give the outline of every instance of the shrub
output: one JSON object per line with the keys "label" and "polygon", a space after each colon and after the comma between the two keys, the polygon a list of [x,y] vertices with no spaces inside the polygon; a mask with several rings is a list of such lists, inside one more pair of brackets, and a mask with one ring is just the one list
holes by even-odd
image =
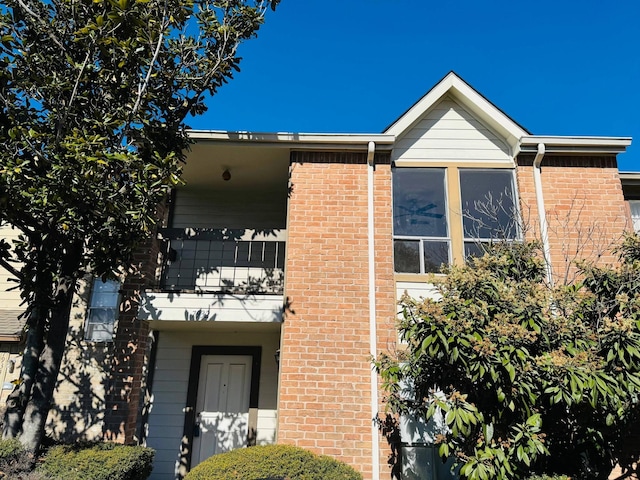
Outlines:
{"label": "shrub", "polygon": [[92,445],[60,445],[52,447],[45,456],[42,464],[38,467],[38,471],[52,478],[68,480],[145,480],[151,473],[154,451],[149,448],[108,443],[99,443]]}
{"label": "shrub", "polygon": [[420,300],[403,297],[400,336],[408,346],[399,352],[380,356],[375,364],[381,375],[390,413],[426,423],[432,419],[442,424],[435,438],[439,456],[458,460],[460,478],[506,480],[527,478],[532,472],[562,474],[583,480],[607,479],[614,462],[627,467],[626,434],[638,430],[640,384],[640,235],[628,237],[618,251],[620,262],[612,266],[596,266],[580,262],[580,277],[573,284],[550,286],[545,280],[543,256],[537,243],[507,243],[487,244],[485,256],[470,258],[466,265],[448,267],[446,276],[433,279],[438,296]]}
{"label": "shrub", "polygon": [[198,465],[186,476],[185,480],[206,480],[214,478],[218,480],[362,480],[362,475],[351,467],[328,456],[320,456],[301,448],[288,445],[268,445],[245,448],[213,456]]}

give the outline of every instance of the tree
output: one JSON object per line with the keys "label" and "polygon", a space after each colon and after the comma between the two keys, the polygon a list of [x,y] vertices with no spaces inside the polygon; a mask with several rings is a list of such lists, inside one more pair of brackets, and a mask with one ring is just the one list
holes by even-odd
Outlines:
{"label": "tree", "polygon": [[407,343],[407,350],[381,356],[375,363],[385,386],[390,414],[446,425],[435,435],[438,455],[455,460],[461,477],[471,479],[521,479],[531,472],[568,474],[574,478],[607,478],[615,462],[628,465],[623,448],[626,434],[638,426],[638,395],[640,388],[640,238],[631,235],[618,250],[620,265],[600,268],[583,262],[579,281],[553,288],[547,286],[538,243],[496,243],[483,256],[470,259],[467,265],[447,268],[446,277],[435,279],[437,297],[420,301],[405,296],[402,300],[401,338]]}
{"label": "tree", "polygon": [[241,42],[255,36],[269,6],[274,10],[279,0],[9,0],[0,7],[0,225],[8,224],[20,230],[20,239],[12,245],[0,241],[0,265],[15,275],[26,309],[27,336],[20,382],[8,399],[4,437],[18,437],[27,448],[35,451],[39,446],[62,356],[72,297],[79,278],[87,274],[108,278],[131,269],[132,251],[154,232],[156,207],[171,187],[180,182],[181,166],[189,142],[184,118],[205,112],[205,95],[211,95],[238,70],[237,48]]}

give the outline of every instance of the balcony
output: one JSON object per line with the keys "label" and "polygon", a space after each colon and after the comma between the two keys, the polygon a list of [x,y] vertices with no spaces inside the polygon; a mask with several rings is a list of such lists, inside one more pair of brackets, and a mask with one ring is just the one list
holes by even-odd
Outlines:
{"label": "balcony", "polygon": [[164,291],[200,292],[216,292],[243,294],[269,294],[282,295],[284,278],[285,238],[286,232],[280,230],[268,232],[242,229],[233,230],[225,229],[180,229],[172,228],[160,230],[160,237],[166,244],[166,254],[162,272],[160,288]]}
{"label": "balcony", "polygon": [[159,232],[165,251],[159,287],[144,293],[139,314],[140,319],[155,321],[239,322],[282,322],[284,267],[286,230],[275,230],[168,228]]}

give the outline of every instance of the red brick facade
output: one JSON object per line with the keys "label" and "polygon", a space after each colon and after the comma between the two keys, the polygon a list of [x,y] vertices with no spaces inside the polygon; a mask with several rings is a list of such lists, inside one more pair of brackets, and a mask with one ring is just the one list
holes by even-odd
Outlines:
{"label": "red brick facade", "polygon": [[[615,157],[587,156],[561,156],[549,155],[542,160],[541,180],[548,224],[551,256],[554,275],[558,281],[570,280],[575,273],[573,262],[582,259],[614,262],[615,258],[609,248],[620,239],[625,230],[630,229],[628,208],[624,200]],[[528,237],[539,238],[539,224],[533,177],[532,157],[520,156],[518,160],[517,178],[523,218],[529,230]]]}
{"label": "red brick facade", "polygon": [[[367,479],[371,477],[372,425],[370,382],[369,302],[367,196],[367,166],[365,153],[343,153],[329,154],[293,153],[291,169],[292,193],[289,206],[286,278],[286,295],[291,308],[283,326],[280,375],[278,442],[293,444],[336,457],[360,469]],[[393,348],[395,340],[393,325],[395,306],[391,235],[391,184],[388,158],[379,158],[374,177],[375,204],[376,298],[379,349]],[[386,456],[382,448],[383,463]]]}

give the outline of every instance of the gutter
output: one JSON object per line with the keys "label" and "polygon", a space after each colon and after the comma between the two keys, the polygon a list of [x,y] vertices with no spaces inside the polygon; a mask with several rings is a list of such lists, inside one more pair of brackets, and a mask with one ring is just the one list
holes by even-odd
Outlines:
{"label": "gutter", "polygon": [[539,218],[541,238],[543,245],[543,252],[547,281],[551,287],[553,284],[552,269],[548,231],[548,227],[542,188],[541,171],[541,165],[545,152],[545,143],[538,143],[537,148],[537,152],[533,162],[533,177],[535,189],[536,200]]}
{"label": "gutter", "polygon": [[[376,145],[373,141],[369,141],[367,148],[368,212],[368,261],[369,283],[369,316],[370,338],[370,352],[373,359],[377,356],[377,335],[376,312],[376,300],[375,295],[376,291],[375,278],[375,247],[374,236],[375,232],[374,215],[374,185],[375,153]],[[372,453],[372,480],[379,480],[379,458],[380,456],[377,424],[374,420],[378,414],[378,389],[377,374],[374,368],[371,368],[371,412],[372,424],[371,429]]]}

